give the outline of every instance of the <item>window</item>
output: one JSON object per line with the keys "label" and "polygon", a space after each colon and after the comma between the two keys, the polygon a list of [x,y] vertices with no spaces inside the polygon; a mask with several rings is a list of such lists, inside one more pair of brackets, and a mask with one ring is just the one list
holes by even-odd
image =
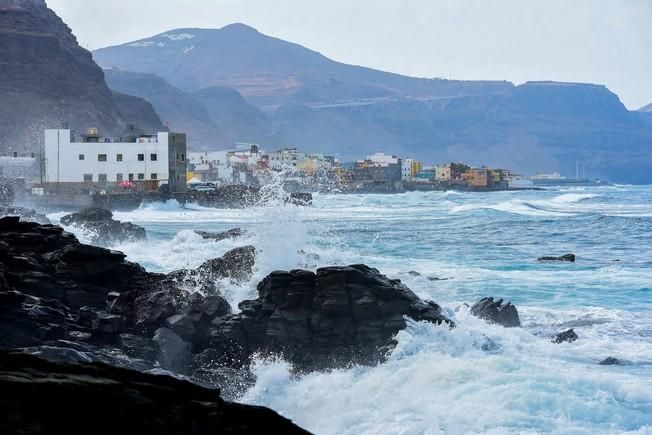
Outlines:
{"label": "window", "polygon": [[157,173],[151,173],[151,180],[157,180]]}
{"label": "window", "polygon": [[157,161],[157,155],[156,153],[152,153],[151,155],[150,153],[150,160],[153,161]]}
{"label": "window", "polygon": [[123,155],[121,154],[117,154],[116,157],[116,161],[121,162],[123,161]]}
{"label": "window", "polygon": [[116,176],[116,181],[118,182],[122,182],[123,180],[123,174],[121,173],[117,173]]}
{"label": "window", "polygon": [[106,183],[107,181],[107,174],[98,174],[98,182],[102,183]]}
{"label": "window", "polygon": [[183,152],[181,155],[181,161],[185,161],[185,155]]}
{"label": "window", "polygon": [[132,173],[128,174],[128,179],[129,181],[133,181],[134,179],[134,175],[135,174]]}
{"label": "window", "polygon": [[138,161],[144,161],[144,154],[138,154]]}
{"label": "window", "polygon": [[138,180],[144,180],[145,178],[145,174],[141,173],[139,173],[137,177],[138,177]]}
{"label": "window", "polygon": [[84,182],[92,182],[92,174],[84,174],[83,177]]}
{"label": "window", "polygon": [[84,154],[79,154],[78,159],[81,161],[83,161],[85,157]]}
{"label": "window", "polygon": [[98,154],[98,161],[101,162],[106,162],[107,160],[107,155],[105,154]]}

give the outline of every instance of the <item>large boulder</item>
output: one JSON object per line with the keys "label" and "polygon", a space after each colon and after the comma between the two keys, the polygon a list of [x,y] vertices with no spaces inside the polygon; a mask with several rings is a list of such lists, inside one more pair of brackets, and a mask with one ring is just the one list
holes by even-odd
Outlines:
{"label": "large boulder", "polygon": [[78,227],[86,230],[93,243],[104,245],[110,245],[127,241],[136,241],[146,239],[146,234],[145,229],[137,225],[127,222],[121,222],[114,219],[111,211],[95,207],[91,207],[62,217],[60,222],[65,225]]}
{"label": "large boulder", "polygon": [[40,434],[45,433],[78,434],[94,433],[99,434],[136,433],[177,434],[183,433],[204,434],[231,433],[255,434],[262,433],[304,434],[308,433],[287,419],[264,407],[236,404],[222,399],[219,390],[206,388],[168,376],[156,375],[99,364],[83,364],[84,357],[77,363],[63,364],[22,353],[1,352],[0,357],[0,407],[3,411],[0,421],[0,433]]}
{"label": "large boulder", "polygon": [[240,313],[215,319],[211,329],[209,346],[231,356],[230,363],[234,365],[245,364],[253,353],[280,354],[292,362],[300,370],[311,370],[359,364],[374,364],[384,360],[387,353],[395,344],[394,335],[406,327],[406,318],[440,324],[454,325],[442,312],[436,303],[422,300],[398,280],[392,280],[363,264],[344,267],[327,267],[318,269],[316,273],[305,270],[277,271],[270,274],[258,286],[259,299],[239,303]]}
{"label": "large boulder", "polygon": [[481,299],[473,305],[471,307],[471,313],[477,317],[481,318],[489,322],[501,325],[505,327],[517,327],[521,326],[520,320],[517,309],[509,302],[503,305],[503,299],[501,299],[494,301],[493,297],[486,297]]}

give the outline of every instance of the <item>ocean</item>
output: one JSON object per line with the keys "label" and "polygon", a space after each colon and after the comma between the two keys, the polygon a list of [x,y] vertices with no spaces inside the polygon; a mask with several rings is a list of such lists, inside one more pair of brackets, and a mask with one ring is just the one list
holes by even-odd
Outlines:
{"label": "ocean", "polygon": [[[254,365],[258,381],[239,401],[270,407],[305,428],[319,434],[556,433],[581,434],[616,433],[652,434],[652,186],[600,186],[489,193],[423,192],[381,195],[315,195],[312,207],[298,207],[277,202],[249,209],[210,209],[173,202],[146,205],[132,212],[116,213],[114,217],[146,227],[148,241],[114,246],[149,270],[166,272],[185,267],[194,267],[239,245],[252,244],[259,250],[254,278],[242,287],[224,283],[227,299],[233,304],[256,296],[256,283],[272,270],[364,263],[393,278],[399,278],[421,297],[435,300],[457,324],[456,329],[413,322],[397,336],[398,344],[384,364],[374,367],[357,367],[295,377],[284,360],[261,360]],[[485,296],[500,297],[517,305],[523,328],[507,328],[489,324],[470,315],[468,305]],[[242,238],[216,242],[203,239],[192,230],[220,231],[237,226],[247,232]],[[580,338],[572,343],[552,344],[550,336],[572,327]],[[576,254],[576,263],[543,263],[536,260],[542,255]],[[597,363],[611,355],[624,363],[605,367]],[[495,343],[491,351],[482,350],[488,339]],[[81,240],[85,239],[83,232],[69,227]],[[50,217],[56,222],[64,213],[53,213]]]}

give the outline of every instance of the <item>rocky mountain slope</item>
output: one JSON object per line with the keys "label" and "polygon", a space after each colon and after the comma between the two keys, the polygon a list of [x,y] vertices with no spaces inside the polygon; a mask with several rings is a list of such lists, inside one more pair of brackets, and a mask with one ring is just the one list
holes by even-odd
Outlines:
{"label": "rocky mountain slope", "polygon": [[275,107],[284,103],[322,104],[343,100],[391,98],[406,96],[417,98],[429,98],[465,95],[504,93],[514,86],[509,82],[455,81],[414,78],[336,62],[316,52],[292,43],[264,35],[244,24],[233,24],[220,29],[176,29],[151,37],[117,46],[94,50],[94,57],[100,65],[141,72],[156,73],[179,88],[192,91],[215,86],[235,88],[248,100],[261,107]]}
{"label": "rocky mountain slope", "polygon": [[189,132],[188,141],[189,145],[197,150],[213,147],[230,147],[236,142],[265,142],[271,134],[272,127],[270,121],[262,111],[247,101],[234,89],[218,87],[207,88],[192,93],[181,90],[155,74],[130,72],[109,68],[104,70],[107,83],[111,89],[144,98],[151,103],[166,125],[175,130]]}
{"label": "rocky mountain slope", "polygon": [[[207,139],[201,129],[188,129],[189,136],[198,135],[203,149],[223,148],[237,141],[258,142],[269,149],[290,145],[308,151],[326,151],[345,161],[378,151],[419,158],[428,164],[454,160],[510,168],[524,173],[553,172],[574,174],[576,162],[580,162],[588,177],[598,177],[625,183],[652,183],[649,167],[652,163],[652,120],[647,113],[628,111],[614,94],[604,86],[578,83],[531,82],[516,86],[506,82],[473,82],[418,79],[335,62],[304,47],[264,35],[241,23],[215,30],[177,29],[149,38],[95,51],[94,56],[100,64],[144,72],[155,72],[190,95],[206,109],[217,132]],[[183,115],[169,118],[172,129],[183,124]],[[224,86],[233,88],[263,111],[257,110]],[[136,92],[139,86],[130,85],[116,90]],[[153,103],[158,112],[166,109]]]}
{"label": "rocky mountain slope", "polygon": [[55,128],[66,122],[74,129],[84,129],[92,126],[97,127],[106,134],[120,134],[128,123],[136,123],[153,130],[163,126],[147,104],[141,100],[119,96],[116,100],[105,83],[103,73],[93,60],[90,52],[80,47],[70,29],[52,10],[48,9],[44,0],[1,0],[0,5],[0,69],[2,76],[0,87],[0,152],[34,150],[43,140],[43,129]]}

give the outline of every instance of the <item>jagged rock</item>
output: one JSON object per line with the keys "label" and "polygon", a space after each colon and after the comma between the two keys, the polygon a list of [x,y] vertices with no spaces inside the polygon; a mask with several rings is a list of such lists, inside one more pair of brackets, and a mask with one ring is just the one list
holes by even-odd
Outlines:
{"label": "jagged rock", "polygon": [[623,365],[622,361],[614,357],[610,357],[612,356],[608,357],[599,362],[599,365]]}
{"label": "jagged rock", "polygon": [[568,342],[571,343],[575,341],[579,338],[577,334],[575,333],[574,329],[569,329],[567,330],[559,333],[554,337],[553,342],[556,343]]}
{"label": "jagged rock", "polygon": [[540,257],[539,256],[538,261],[554,261],[571,262],[575,262],[576,258],[574,254],[569,253],[561,256],[546,256]]}
{"label": "jagged rock", "polygon": [[503,299],[494,302],[493,297],[485,298],[487,297],[481,299],[473,305],[471,307],[471,313],[477,317],[481,318],[491,323],[495,323],[507,327],[518,327],[521,325],[516,307],[509,302],[503,306]]}
{"label": "jagged rock", "polygon": [[60,220],[62,224],[66,225],[75,226],[87,230],[91,238],[92,242],[104,245],[109,245],[126,241],[134,241],[146,239],[146,234],[145,229],[137,225],[127,222],[121,222],[114,219],[111,211],[95,207],[89,207],[75,213],[64,216]]}
{"label": "jagged rock", "polygon": [[222,257],[208,260],[194,270],[183,269],[171,272],[167,276],[167,280],[191,292],[200,291],[206,293],[214,293],[216,290],[217,281],[221,279],[228,278],[236,282],[241,282],[250,278],[255,261],[256,252],[254,246],[244,246],[227,251]]}
{"label": "jagged rock", "polygon": [[419,272],[412,270],[408,272],[409,275],[417,277],[422,275]]}
{"label": "jagged rock", "polygon": [[203,434],[230,433],[258,434],[264,433],[303,434],[309,433],[267,408],[226,402],[221,398],[219,390],[206,388],[168,376],[155,375],[99,364],[62,364],[22,353],[1,352],[0,357],[0,407],[4,410],[0,419],[0,430],[4,433],[36,434],[45,433],[84,434],[91,432],[97,434],[136,433],[176,434],[183,433]]}
{"label": "jagged rock", "polygon": [[[139,265],[126,261],[124,254],[99,247],[80,244],[73,235],[56,226],[21,221],[18,217],[0,218],[0,327],[0,347],[13,348],[52,346],[62,350],[57,353],[66,359],[66,347],[91,355],[98,360],[121,366],[153,368],[159,358],[159,348],[150,340],[157,329],[163,327],[170,316],[181,316],[189,320],[185,324],[186,330],[179,329],[182,323],[172,322],[171,326],[193,345],[193,350],[199,352],[205,348],[210,322],[217,317],[232,313],[229,304],[217,292],[205,297],[199,294],[190,295],[166,275],[147,272]],[[223,262],[215,260],[216,269],[213,273],[238,275],[236,268],[241,266],[247,269],[244,273],[250,273],[254,257],[247,257],[244,265],[238,262],[241,258],[236,251]],[[191,370],[190,358],[186,358],[187,370]],[[243,250],[253,254],[253,248]]]}
{"label": "jagged rock", "polygon": [[218,241],[230,238],[235,238],[240,237],[243,233],[240,228],[234,228],[226,231],[220,232],[211,232],[196,230],[194,231],[204,239],[211,239],[215,241]]}
{"label": "jagged rock", "polygon": [[246,363],[248,356],[255,352],[282,354],[301,369],[309,370],[355,364],[373,364],[384,360],[387,351],[393,347],[395,334],[406,326],[406,316],[415,320],[452,324],[442,313],[438,304],[421,300],[398,280],[389,279],[376,270],[363,265],[319,268],[316,273],[305,270],[279,271],[271,273],[258,286],[259,299],[239,303],[240,313],[215,319],[211,328],[210,347],[230,356],[234,365]]}

